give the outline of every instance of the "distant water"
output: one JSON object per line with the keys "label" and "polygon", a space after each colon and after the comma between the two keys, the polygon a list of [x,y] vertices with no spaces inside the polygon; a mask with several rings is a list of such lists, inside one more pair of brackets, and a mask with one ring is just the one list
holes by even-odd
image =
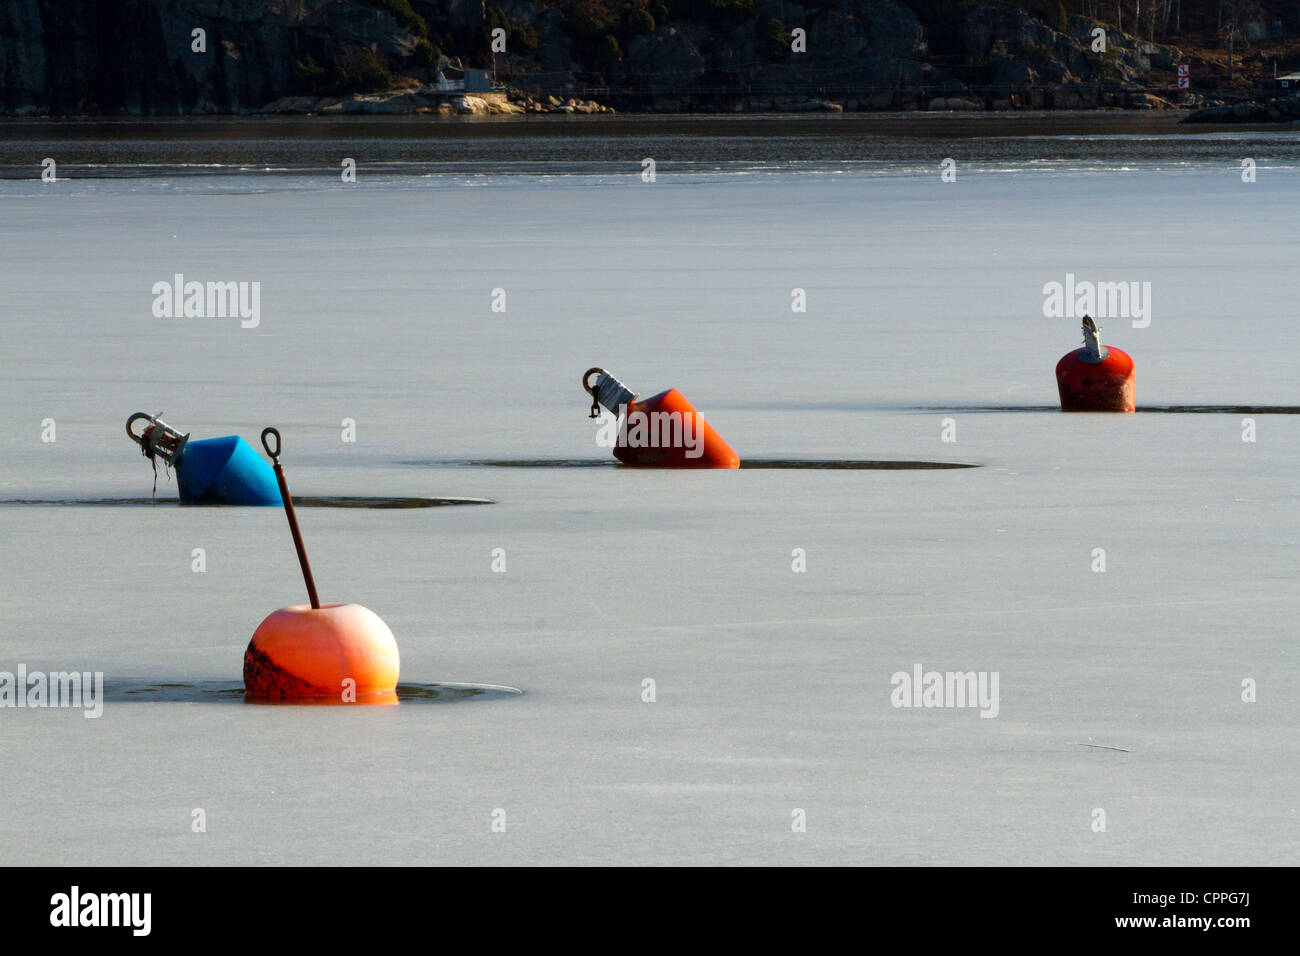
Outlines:
{"label": "distant water", "polygon": [[930,172],[943,157],[990,170],[1097,171],[1137,168],[1173,169],[1202,165],[1235,164],[1248,155],[1264,167],[1300,167],[1300,127],[1193,127],[1178,124],[1184,113],[1081,113],[1039,112],[1007,114],[887,114],[468,117],[251,117],[233,118],[8,120],[0,123],[0,178],[23,179],[35,176],[44,157],[56,158],[59,176],[73,178],[123,178],[195,175],[334,173],[345,156],[355,159],[371,174],[424,176],[445,173],[459,176],[621,174],[652,157],[659,171],[738,174],[780,170],[898,174]]}

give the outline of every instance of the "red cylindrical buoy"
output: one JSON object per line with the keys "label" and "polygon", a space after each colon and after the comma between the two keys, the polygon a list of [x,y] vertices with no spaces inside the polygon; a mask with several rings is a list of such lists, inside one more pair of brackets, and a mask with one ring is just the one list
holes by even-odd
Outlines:
{"label": "red cylindrical buoy", "polygon": [[[582,376],[583,387],[592,397],[591,417],[598,417],[602,406],[617,416],[624,415],[614,447],[614,456],[623,464],[654,467],[703,468],[740,468],[739,456],[677,389],[670,389],[641,400],[621,382],[600,368],[591,368]],[[598,376],[595,382],[590,381],[593,375]]]}
{"label": "red cylindrical buoy", "polygon": [[1084,316],[1082,323],[1085,346],[1062,357],[1055,370],[1062,411],[1135,412],[1135,375],[1133,359],[1119,348],[1102,346],[1098,329],[1090,316]]}
{"label": "red cylindrical buoy", "polygon": [[370,610],[357,604],[320,604],[284,473],[280,463],[281,437],[275,428],[265,428],[261,436],[264,449],[270,456],[311,604],[281,608],[264,619],[255,632],[244,654],[243,673],[247,699],[350,704],[395,704],[400,662],[396,641],[386,624]]}

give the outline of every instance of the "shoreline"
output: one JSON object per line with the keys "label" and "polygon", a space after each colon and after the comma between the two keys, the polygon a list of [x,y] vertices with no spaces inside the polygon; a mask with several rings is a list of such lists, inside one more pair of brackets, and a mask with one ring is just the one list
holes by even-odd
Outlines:
{"label": "shoreline", "polygon": [[341,99],[325,98],[310,103],[277,101],[257,110],[156,115],[74,113],[48,114],[0,114],[0,123],[14,127],[65,123],[180,124],[207,121],[321,120],[350,122],[395,119],[498,121],[536,120],[541,117],[569,120],[627,118],[738,120],[842,118],[896,120],[903,118],[994,120],[1021,117],[1177,116],[1182,124],[1284,127],[1300,123],[1300,97],[1252,98],[1228,102],[1210,101],[1195,105],[1166,103],[1158,106],[1060,106],[989,107],[977,105],[850,109],[828,100],[808,100],[784,107],[770,102],[726,109],[707,105],[684,108],[617,109],[588,99],[549,97],[557,102],[548,104],[531,96],[521,104],[513,100],[481,100],[467,104],[410,101],[406,93],[400,105],[380,95]]}
{"label": "shoreline", "polygon": [[1176,106],[1159,110],[1115,107],[988,109],[783,110],[770,108],[739,111],[708,109],[677,112],[646,110],[616,110],[583,112],[441,113],[437,110],[387,111],[315,111],[303,112],[256,110],[226,113],[212,112],[171,115],[137,115],[88,113],[0,115],[0,122],[14,127],[82,123],[137,125],[159,124],[176,126],[206,122],[282,122],[319,121],[344,125],[365,122],[408,121],[448,121],[477,124],[558,121],[570,123],[634,119],[670,121],[736,121],[771,120],[816,122],[848,119],[894,121],[902,120],[1003,121],[1017,118],[1124,117],[1137,119],[1194,114],[1199,108]]}

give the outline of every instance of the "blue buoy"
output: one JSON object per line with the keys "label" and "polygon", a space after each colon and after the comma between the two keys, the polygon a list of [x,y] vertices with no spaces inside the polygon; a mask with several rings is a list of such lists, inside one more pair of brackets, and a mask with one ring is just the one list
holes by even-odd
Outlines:
{"label": "blue buoy", "polygon": [[[181,503],[186,504],[281,505],[282,499],[273,469],[254,449],[237,435],[191,442],[188,434],[182,435],[156,416],[138,412],[127,419],[126,432],[141,448],[143,454],[155,462],[159,458],[176,470]],[[139,434],[132,431],[132,425],[137,419],[149,422]]]}
{"label": "blue buoy", "polygon": [[281,505],[282,499],[273,470],[257,452],[238,435],[187,442],[176,465],[181,503],[204,504]]}

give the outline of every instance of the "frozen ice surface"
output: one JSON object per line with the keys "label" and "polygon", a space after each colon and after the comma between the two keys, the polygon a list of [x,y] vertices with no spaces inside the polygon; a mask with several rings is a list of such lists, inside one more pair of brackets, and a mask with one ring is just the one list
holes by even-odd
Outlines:
{"label": "frozen ice surface", "polygon": [[[0,188],[5,343],[0,395],[0,498],[140,497],[153,477],[121,429],[129,412],[156,411],[197,438],[280,427],[289,481],[302,494],[485,496],[496,505],[405,511],[305,510],[299,515],[323,600],[356,600],[381,614],[400,641],[403,680],[508,683],[524,696],[446,706],[355,709],[111,703],[97,721],[73,711],[0,709],[0,863],[611,863],[1293,864],[1297,851],[1297,493],[1300,417],[1257,416],[1258,441],[1245,443],[1239,414],[1101,416],[975,411],[971,405],[1054,405],[1054,363],[1079,342],[1076,321],[1042,317],[1043,283],[1066,278],[1153,283],[1151,327],[1103,319],[1103,338],[1136,357],[1138,404],[1297,404],[1295,171],[1243,184],[1233,167],[1181,171],[903,177],[789,175],[586,179],[365,178],[352,188],[321,178],[5,182]],[[97,670],[118,678],[209,680],[238,677],[243,647],[263,615],[306,598],[279,510],[0,506],[0,669]],[[680,387],[743,457],[900,458],[976,462],[975,470],[663,472],[428,465],[474,458],[602,459],[578,376],[600,364],[640,391]],[[188,279],[261,281],[261,321],[153,318],[151,286],[180,272]],[[914,666],[1000,674],[1000,711],[893,708],[890,677]],[[807,290],[807,314],[790,312],[794,287]],[[356,419],[357,442],[340,442],[341,419]],[[205,808],[208,833],[191,833],[193,808]],[[490,832],[493,809],[507,810],[507,833]],[[791,832],[792,809],[807,810],[807,833]],[[57,442],[40,442],[42,419],[56,419]],[[492,549],[505,548],[507,573],[491,572]],[[807,573],[792,573],[792,549],[806,549]],[[1092,572],[1093,548],[1106,549],[1107,573]],[[1244,679],[1258,681],[1258,702],[1241,701]],[[940,441],[944,417],[956,420],[956,443]],[[495,288],[507,290],[507,312],[490,311]],[[643,679],[656,681],[657,702],[641,702]],[[189,570],[202,546],[207,573]]]}

